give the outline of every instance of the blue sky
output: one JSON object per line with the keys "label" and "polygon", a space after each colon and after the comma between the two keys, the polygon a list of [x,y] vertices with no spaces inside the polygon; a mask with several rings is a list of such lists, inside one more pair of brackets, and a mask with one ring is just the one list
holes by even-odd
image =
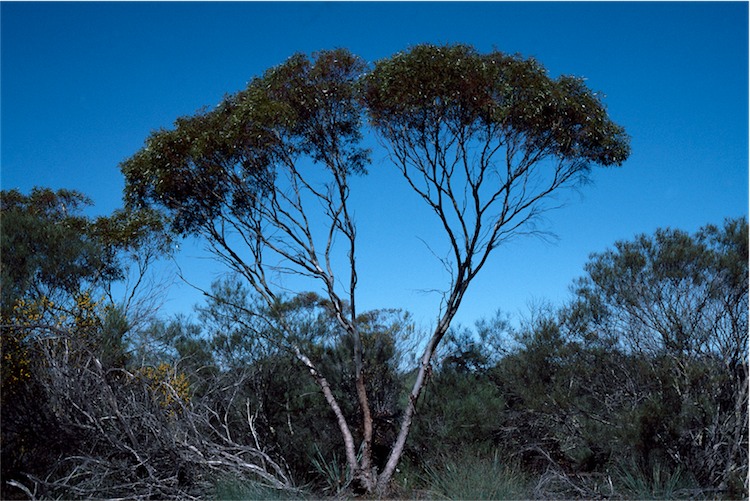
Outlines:
{"label": "blue sky", "polygon": [[[568,297],[568,286],[582,271],[589,254],[610,247],[614,241],[668,226],[694,231],[705,224],[748,214],[748,4],[744,2],[592,3],[539,2],[297,3],[4,3],[0,6],[2,54],[0,184],[27,192],[34,186],[77,189],[90,196],[96,204],[89,214],[105,214],[121,206],[123,183],[118,164],[137,151],[150,131],[171,126],[175,118],[218,103],[224,95],[241,90],[250,79],[297,52],[344,47],[372,62],[419,43],[470,43],[481,51],[497,50],[536,57],[553,75],[568,74],[585,77],[590,88],[603,92],[610,115],[632,138],[632,156],[621,168],[595,169],[592,184],[568,198],[568,206],[547,215],[544,226],[560,237],[553,244],[532,238],[519,239],[497,250],[466,296],[457,320],[467,324],[500,308],[512,314],[524,313],[529,302],[548,300],[558,305]],[[359,224],[360,308],[404,307],[426,324],[435,318],[439,297],[419,291],[447,287],[447,277],[420,238],[431,240],[436,225],[396,172],[377,154],[369,176],[358,183],[356,215]],[[177,259],[189,280],[205,288],[220,271],[201,258],[200,246],[186,243]],[[185,284],[171,287],[164,312],[188,312],[201,296]]]}

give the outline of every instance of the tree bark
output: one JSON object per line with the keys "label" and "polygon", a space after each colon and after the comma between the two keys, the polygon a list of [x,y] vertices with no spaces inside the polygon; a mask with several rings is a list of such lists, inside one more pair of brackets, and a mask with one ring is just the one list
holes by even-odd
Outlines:
{"label": "tree bark", "polygon": [[325,399],[329,406],[335,414],[344,442],[347,461],[351,471],[355,472],[359,470],[356,454],[354,439],[345,417],[334,396],[328,382],[318,371],[310,359],[295,347],[295,352],[298,359],[305,365],[323,393]]}

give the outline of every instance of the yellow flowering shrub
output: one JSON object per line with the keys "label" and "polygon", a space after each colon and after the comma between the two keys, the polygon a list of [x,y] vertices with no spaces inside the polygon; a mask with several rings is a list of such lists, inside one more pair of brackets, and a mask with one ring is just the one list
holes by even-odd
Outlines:
{"label": "yellow flowering shrub", "polygon": [[87,290],[82,293],[76,295],[74,307],[72,312],[73,316],[69,321],[72,322],[74,330],[81,337],[88,341],[93,341],[92,335],[98,331],[102,324],[102,320],[100,308],[101,301],[94,301]]}
{"label": "yellow flowering shrub", "polygon": [[28,348],[24,340],[36,326],[44,321],[45,313],[54,306],[48,298],[44,297],[38,301],[28,301],[22,298],[16,301],[10,314],[4,315],[0,319],[2,326],[2,333],[0,337],[0,350],[2,354],[2,363],[0,367],[2,374],[2,391],[7,396],[15,392],[20,385],[31,378],[30,356]]}
{"label": "yellow flowering shrub", "polygon": [[102,324],[100,302],[94,301],[87,290],[75,295],[67,307],[60,306],[45,295],[35,299],[21,298],[16,300],[10,313],[0,318],[2,329],[0,340],[2,383],[3,392],[13,392],[19,384],[32,378],[31,369],[30,339],[51,338],[50,343],[62,333],[83,343],[86,347],[91,348],[95,346],[98,331]]}
{"label": "yellow flowering shrub", "polygon": [[169,363],[163,362],[155,367],[148,366],[140,368],[137,373],[140,378],[145,381],[150,392],[161,407],[169,410],[171,414],[180,409],[180,404],[189,402],[190,398],[190,383],[188,377],[183,373],[176,371],[178,370]]}
{"label": "yellow flowering shrub", "polygon": [[91,339],[96,330],[101,326],[101,301],[93,301],[90,291],[84,291],[74,295],[69,306],[56,305],[52,300],[45,296],[33,300],[22,298],[16,300],[10,318],[3,318],[3,325],[10,325],[29,330],[29,334],[33,331],[63,331],[81,339]]}
{"label": "yellow flowering shrub", "polygon": [[31,378],[30,363],[30,357],[27,349],[20,338],[22,334],[11,329],[3,328],[3,332],[0,338],[0,351],[2,354],[2,361],[0,364],[2,375],[2,391],[6,397],[16,389],[18,385]]}
{"label": "yellow flowering shrub", "polygon": [[55,308],[55,304],[46,296],[42,296],[39,300],[29,300],[22,298],[16,300],[13,306],[13,311],[10,319],[4,319],[4,324],[8,323],[15,326],[31,328],[45,322],[49,312]]}

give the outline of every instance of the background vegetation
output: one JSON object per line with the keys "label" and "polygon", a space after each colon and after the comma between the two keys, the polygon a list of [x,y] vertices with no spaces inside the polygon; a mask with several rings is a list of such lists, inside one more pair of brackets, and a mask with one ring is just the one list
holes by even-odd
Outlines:
{"label": "background vegetation", "polygon": [[[129,311],[111,300],[106,291],[129,269],[134,242],[121,235],[140,235],[140,249],[153,248],[159,219],[144,214],[91,220],[81,215],[85,196],[39,189],[28,195],[2,192],[3,295],[2,310],[2,498],[313,498],[348,494],[350,477],[333,417],[315,382],[276,339],[278,312],[260,306],[251,293],[232,277],[214,284],[211,299],[197,306],[195,320],[146,318],[132,300]],[[454,326],[437,355],[418,408],[418,416],[389,495],[398,497],[462,499],[606,497],[623,498],[743,498],[748,496],[748,324],[748,221],[739,219],[705,227],[693,235],[669,228],[623,242],[592,256],[566,305],[535,307],[518,327],[500,313],[469,327]],[[374,462],[385,461],[414,372],[406,369],[415,355],[413,324],[405,311],[381,310],[359,314],[375,425]],[[285,319],[294,318],[304,347],[338,378],[354,378],[349,342],[325,300],[313,294],[300,294],[277,304]],[[356,395],[338,395],[346,415],[358,414]],[[335,391],[355,386],[332,380]]]}

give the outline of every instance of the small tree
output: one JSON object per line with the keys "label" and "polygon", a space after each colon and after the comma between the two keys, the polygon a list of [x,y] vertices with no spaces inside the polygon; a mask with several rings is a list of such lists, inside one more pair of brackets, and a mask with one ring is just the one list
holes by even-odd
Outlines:
{"label": "small tree", "polygon": [[99,237],[94,229],[93,221],[81,214],[83,208],[91,204],[90,200],[81,193],[67,190],[54,191],[36,187],[26,196],[17,190],[3,191],[0,195],[0,212],[2,216],[2,311],[5,316],[11,315],[14,303],[19,300],[40,302],[44,299],[61,304],[82,291],[96,288],[121,277],[121,270],[110,243]]}
{"label": "small tree", "polygon": [[[664,448],[671,461],[689,467],[702,482],[735,495],[747,488],[747,482],[748,404],[748,226],[746,218],[726,220],[722,227],[709,225],[692,235],[680,230],[660,229],[653,236],[641,235],[630,241],[617,242],[613,249],[594,255],[586,267],[587,275],[577,283],[577,301],[567,314],[574,331],[586,336],[608,338],[617,342],[624,352],[643,361],[640,368],[630,366],[631,378],[657,384],[654,408],[670,417],[662,420],[654,410],[645,416],[655,422],[653,435],[677,437],[669,444],[648,444]],[[643,401],[650,391],[639,387],[633,401]]]}
{"label": "small tree", "polygon": [[[22,474],[38,474],[57,460],[56,454],[70,453],[82,438],[81,429],[67,427],[55,403],[63,391],[75,391],[82,399],[74,405],[85,405],[82,400],[93,399],[99,394],[85,386],[78,386],[70,374],[85,372],[95,359],[101,372],[124,364],[127,358],[125,336],[129,328],[134,305],[140,301],[142,290],[140,286],[150,259],[139,260],[139,270],[128,274],[129,257],[140,252],[156,257],[166,239],[153,237],[161,228],[161,221],[156,213],[118,211],[111,215],[94,219],[84,216],[83,209],[92,202],[82,194],[74,191],[35,188],[27,195],[14,190],[0,192],[2,301],[0,305],[0,334],[2,410],[2,477],[14,481]],[[109,293],[113,284],[126,276],[134,277],[134,283],[126,288],[128,300],[117,304]],[[10,484],[3,482],[3,491]]]}
{"label": "small tree", "polygon": [[[252,81],[247,89],[225,99],[215,110],[176,120],[176,128],[152,133],[143,149],[121,165],[126,178],[126,197],[130,205],[155,207],[168,211],[175,233],[202,235],[216,256],[246,280],[263,303],[266,314],[261,320],[275,323],[280,340],[310,372],[334,414],[345,445],[346,459],[357,486],[367,491],[386,489],[401,454],[434,351],[449,327],[468,286],[497,245],[521,231],[544,209],[540,204],[554,192],[582,180],[591,163],[620,164],[628,155],[628,143],[622,129],[610,122],[598,98],[575,78],[550,79],[537,63],[496,53],[484,56],[465,46],[447,47],[421,46],[379,63],[365,76],[365,64],[345,50],[322,52],[310,60],[300,54]],[[362,113],[367,111],[376,130],[382,134],[406,180],[439,216],[454,251],[455,267],[439,323],[427,344],[396,442],[381,474],[372,461],[373,419],[367,388],[361,327],[356,307],[356,227],[348,206],[351,176],[364,174],[368,153],[359,145]],[[285,318],[284,299],[276,277],[290,273],[316,280],[343,335],[348,338],[354,370],[354,382],[361,419],[361,445],[357,446],[352,428],[318,363],[304,350],[293,322]],[[346,262],[343,272],[335,265]]]}

